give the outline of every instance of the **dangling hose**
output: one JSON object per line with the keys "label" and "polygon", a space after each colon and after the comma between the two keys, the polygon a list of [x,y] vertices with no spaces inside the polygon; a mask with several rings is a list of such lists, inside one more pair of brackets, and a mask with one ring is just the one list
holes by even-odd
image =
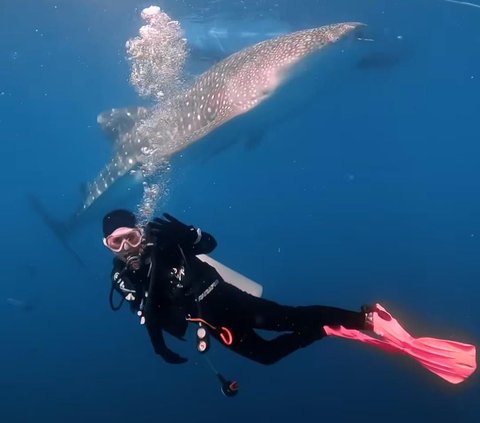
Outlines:
{"label": "dangling hose", "polygon": [[113,302],[113,295],[115,288],[114,290],[114,285],[112,282],[112,284],[109,295],[109,302],[110,306],[113,311],[117,311],[120,310],[125,300],[125,299],[123,296],[119,303],[118,305],[114,305]]}
{"label": "dangling hose", "polygon": [[[118,305],[114,305],[113,302],[113,295],[115,288],[115,282],[112,282],[112,283],[109,295],[109,302],[110,306],[113,311],[117,311],[120,310],[125,300],[125,297],[123,297]],[[120,271],[118,277],[119,278],[123,276],[127,269],[126,265],[125,268]]]}
{"label": "dangling hose", "polygon": [[[121,278],[126,271],[131,267],[138,269],[141,259],[141,255],[132,255],[127,258],[125,266],[118,274],[118,278]],[[113,305],[113,295],[115,288],[115,282],[112,282],[111,289],[109,295],[109,302],[110,306],[113,311],[119,311],[125,301],[125,297],[123,297],[118,305]]]}

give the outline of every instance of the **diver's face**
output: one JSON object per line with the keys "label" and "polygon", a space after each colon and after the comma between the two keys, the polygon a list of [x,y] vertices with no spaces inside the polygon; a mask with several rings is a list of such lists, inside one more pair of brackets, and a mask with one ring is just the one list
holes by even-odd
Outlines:
{"label": "diver's face", "polygon": [[104,245],[118,257],[123,260],[125,260],[132,256],[136,256],[140,254],[142,249],[143,233],[140,228],[132,228],[122,227],[117,229],[111,234],[103,240]]}

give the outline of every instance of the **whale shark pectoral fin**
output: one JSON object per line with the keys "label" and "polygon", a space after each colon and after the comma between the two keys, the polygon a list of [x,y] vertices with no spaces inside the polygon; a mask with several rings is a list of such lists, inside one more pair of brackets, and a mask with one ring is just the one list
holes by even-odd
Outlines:
{"label": "whale shark pectoral fin", "polygon": [[39,198],[32,194],[27,194],[27,199],[31,208],[40,218],[65,249],[75,260],[81,267],[88,270],[87,266],[80,256],[70,245],[68,241],[68,238],[72,229],[71,223],[58,220],[51,215],[43,205]]}
{"label": "whale shark pectoral fin", "polygon": [[253,131],[248,137],[247,135],[244,146],[246,151],[252,151],[259,147],[264,138],[265,131],[261,130],[255,130],[257,131]]}
{"label": "whale shark pectoral fin", "polygon": [[97,123],[98,123],[108,139],[115,145],[120,142],[121,136],[131,130],[137,122],[144,120],[149,115],[150,109],[143,107],[129,107],[125,108],[113,108],[100,113],[97,117]]}

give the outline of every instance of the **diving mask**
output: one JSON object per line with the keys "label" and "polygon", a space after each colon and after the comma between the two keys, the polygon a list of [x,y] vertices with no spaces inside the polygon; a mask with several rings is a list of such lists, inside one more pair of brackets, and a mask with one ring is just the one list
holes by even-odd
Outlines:
{"label": "diving mask", "polygon": [[105,246],[115,253],[129,252],[132,249],[136,249],[141,245],[143,238],[143,234],[141,229],[137,228],[120,227],[107,237],[102,240]]}

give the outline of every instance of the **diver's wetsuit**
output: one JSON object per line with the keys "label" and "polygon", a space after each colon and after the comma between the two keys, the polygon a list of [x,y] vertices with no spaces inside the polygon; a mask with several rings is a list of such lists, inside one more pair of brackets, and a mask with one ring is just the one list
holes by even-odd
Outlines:
{"label": "diver's wetsuit", "polygon": [[[115,258],[112,279],[115,290],[128,300],[135,311],[143,310],[145,321],[155,352],[160,355],[168,362],[177,363],[186,361],[166,347],[162,333],[162,329],[180,339],[184,336],[188,325],[187,316],[199,317],[216,327],[226,326],[233,334],[233,341],[229,348],[241,355],[262,364],[272,364],[298,349],[308,345],[324,336],[323,325],[340,326],[352,329],[365,329],[365,313],[324,306],[300,306],[296,307],[281,305],[265,299],[255,297],[225,282],[214,268],[196,257],[197,254],[209,254],[216,246],[216,241],[210,234],[203,232],[195,242],[188,242],[177,240],[161,246],[158,242],[143,258],[143,265],[137,272],[125,268],[125,263]],[[253,329],[261,329],[288,333],[282,334],[271,340],[262,339]],[[148,290],[149,278],[152,284],[149,297],[145,299],[145,294]],[[221,341],[215,331],[210,334]],[[146,308],[147,303],[152,306]]]}

